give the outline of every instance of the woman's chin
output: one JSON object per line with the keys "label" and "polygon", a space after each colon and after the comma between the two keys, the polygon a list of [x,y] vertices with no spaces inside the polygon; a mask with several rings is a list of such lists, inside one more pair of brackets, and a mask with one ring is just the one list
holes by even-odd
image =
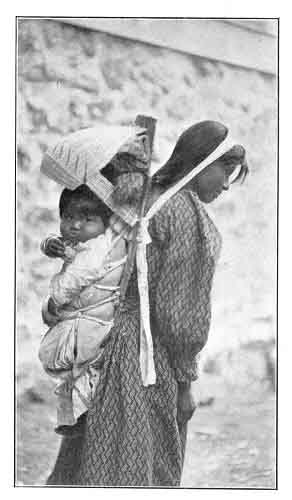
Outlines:
{"label": "woman's chin", "polygon": [[208,204],[212,202],[219,197],[220,193],[215,193],[211,192],[213,193],[204,193],[198,194],[199,198],[203,203]]}

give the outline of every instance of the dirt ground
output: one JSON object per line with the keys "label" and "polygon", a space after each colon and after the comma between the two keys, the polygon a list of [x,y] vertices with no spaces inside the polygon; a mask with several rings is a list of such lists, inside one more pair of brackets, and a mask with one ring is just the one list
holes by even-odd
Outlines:
{"label": "dirt ground", "polygon": [[276,487],[275,446],[275,396],[270,392],[266,392],[246,402],[245,397],[239,394],[232,398],[226,394],[211,406],[207,407],[199,407],[190,424],[189,429],[185,464],[182,483],[183,487],[210,488],[260,488],[267,489]]}
{"label": "dirt ground", "polygon": [[[216,380],[217,386],[211,398],[209,389],[204,389],[199,398],[199,406],[189,425],[187,446],[182,486],[188,488],[239,488],[272,489],[276,488],[275,469],[275,394],[266,386],[247,393],[224,385]],[[18,407],[16,442],[17,453],[16,466],[16,486],[33,485],[31,486],[43,485],[55,459],[59,443],[59,439],[53,430],[55,415],[53,401],[41,395],[48,391],[46,387],[42,392],[26,391],[19,400]]]}

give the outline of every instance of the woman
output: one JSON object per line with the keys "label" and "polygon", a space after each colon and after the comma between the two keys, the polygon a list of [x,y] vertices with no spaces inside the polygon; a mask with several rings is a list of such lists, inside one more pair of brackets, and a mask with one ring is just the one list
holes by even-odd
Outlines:
{"label": "woman", "polygon": [[[191,382],[197,379],[197,356],[206,343],[210,324],[211,307],[210,296],[213,277],[221,243],[220,235],[206,212],[202,203],[210,203],[228,188],[236,166],[241,166],[234,180],[244,179],[247,172],[244,148],[235,145],[214,161],[183,189],[167,200],[150,221],[149,230],[152,241],[147,250],[151,327],[153,340],[156,383],[147,387],[142,385],[139,361],[139,333],[140,325],[139,302],[136,273],[132,275],[128,288],[125,302],[118,312],[109,342],[105,347],[103,368],[92,408],[88,412],[83,435],[74,439],[64,438],[56,464],[47,484],[122,486],[180,486],[186,440],[187,424],[196,406],[191,393]],[[170,186],[178,182],[222,145],[228,133],[226,126],[216,122],[205,121],[191,127],[180,136],[170,161],[154,175],[151,202],[152,206]],[[141,184],[138,173],[128,157],[126,162],[112,161],[104,170],[104,175],[119,186],[120,191],[130,198]],[[130,189],[126,171],[136,174],[132,180],[134,188]]]}

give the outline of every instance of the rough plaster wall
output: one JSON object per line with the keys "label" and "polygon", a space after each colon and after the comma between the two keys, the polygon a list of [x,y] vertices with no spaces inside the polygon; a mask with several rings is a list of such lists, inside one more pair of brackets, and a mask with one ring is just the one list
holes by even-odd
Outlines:
{"label": "rough plaster wall", "polygon": [[[166,160],[179,133],[190,124],[203,119],[217,119],[229,125],[232,132],[246,146],[252,174],[243,187],[236,187],[208,208],[223,235],[224,247],[215,282],[213,324],[204,357],[210,359],[222,360],[220,370],[225,368],[227,352],[235,352],[229,360],[234,369],[243,370],[259,378],[264,377],[266,369],[262,354],[271,350],[275,333],[276,213],[276,182],[277,174],[276,141],[276,81],[273,77],[156,47],[45,20],[20,20],[18,28],[18,171],[17,175],[18,197],[17,249],[18,253],[18,327],[17,331],[19,376],[38,370],[37,349],[41,334],[45,331],[40,318],[40,299],[46,294],[49,278],[61,263],[44,258],[39,251],[39,242],[45,235],[58,229],[57,205],[60,188],[39,174],[41,155],[48,145],[63,134],[101,122],[122,124],[132,122],[137,113],[149,113],[158,119],[155,155],[156,166]],[[236,346],[245,343],[255,346],[249,366],[241,362],[245,354],[236,355]]]}

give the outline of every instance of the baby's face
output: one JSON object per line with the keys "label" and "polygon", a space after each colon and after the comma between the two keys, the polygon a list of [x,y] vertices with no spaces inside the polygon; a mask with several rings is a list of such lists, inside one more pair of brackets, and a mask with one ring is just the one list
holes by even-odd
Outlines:
{"label": "baby's face", "polygon": [[63,213],[61,218],[60,227],[61,234],[65,240],[68,240],[74,243],[81,242],[85,242],[103,233],[105,229],[102,218],[96,214],[96,208],[94,202],[90,200],[73,200],[68,204]]}

